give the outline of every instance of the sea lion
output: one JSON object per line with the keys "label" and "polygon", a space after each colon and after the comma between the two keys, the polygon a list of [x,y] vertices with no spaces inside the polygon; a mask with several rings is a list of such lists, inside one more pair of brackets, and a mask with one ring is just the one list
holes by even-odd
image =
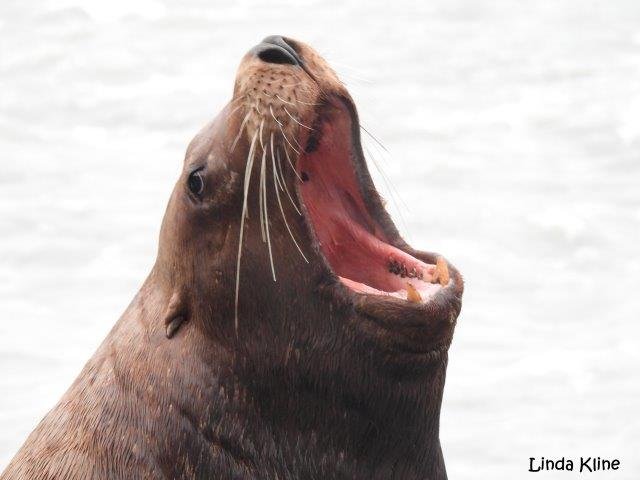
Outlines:
{"label": "sea lion", "polygon": [[231,101],[211,123],[200,131],[187,149],[183,171],[174,189],[162,223],[157,260],[143,287],[61,400],[36,427],[0,478],[4,479],[130,479],[137,478],[296,479],[363,478],[442,479],[447,477],[439,440],[439,418],[449,346],[460,309],[463,286],[461,275],[439,255],[414,250],[402,240],[373,184],[363,156],[357,112],[350,95],[326,62],[305,43],[273,35],[249,51],[240,64]]}

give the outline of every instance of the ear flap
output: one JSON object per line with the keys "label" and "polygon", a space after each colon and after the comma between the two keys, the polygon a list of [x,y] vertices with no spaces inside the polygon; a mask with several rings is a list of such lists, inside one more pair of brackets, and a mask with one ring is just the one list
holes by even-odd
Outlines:
{"label": "ear flap", "polygon": [[166,330],[166,338],[171,339],[184,322],[188,320],[188,316],[186,296],[182,290],[178,290],[173,293],[170,300],[164,315],[164,323]]}

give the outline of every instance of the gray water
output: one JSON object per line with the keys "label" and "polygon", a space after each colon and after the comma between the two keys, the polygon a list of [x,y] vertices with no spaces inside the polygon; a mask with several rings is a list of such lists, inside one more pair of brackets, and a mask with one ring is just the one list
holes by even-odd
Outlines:
{"label": "gray water", "polygon": [[[229,100],[236,68],[243,53],[267,34],[284,34],[309,42],[336,67],[358,102],[364,125],[384,143],[389,154],[370,140],[368,146],[402,199],[395,203],[375,167],[373,173],[403,234],[417,247],[442,252],[463,272],[466,282],[464,305],[452,347],[442,414],[442,443],[451,479],[524,479],[530,456],[561,457],[595,456],[620,458],[621,471],[592,475],[596,478],[637,479],[640,472],[639,366],[640,255],[640,4],[637,0],[508,2],[438,0],[413,4],[398,2],[228,2],[213,8],[211,1],[178,2],[114,0],[1,1],[0,19],[0,469],[5,465],[44,413],[53,406],[134,295],[154,261],[160,221],[190,137]],[[571,478],[578,473],[551,473],[540,478]]]}

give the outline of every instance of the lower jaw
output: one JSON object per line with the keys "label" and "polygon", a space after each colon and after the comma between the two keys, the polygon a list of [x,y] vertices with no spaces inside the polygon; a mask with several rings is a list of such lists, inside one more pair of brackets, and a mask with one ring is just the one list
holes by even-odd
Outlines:
{"label": "lower jaw", "polygon": [[425,302],[434,296],[437,292],[441,290],[442,286],[438,284],[433,284],[424,286],[412,287],[412,283],[408,282],[404,289],[400,289],[393,291],[388,291],[380,290],[363,283],[357,282],[348,278],[343,277],[339,277],[341,283],[354,292],[358,293],[392,297],[401,299],[416,303],[419,302]]}

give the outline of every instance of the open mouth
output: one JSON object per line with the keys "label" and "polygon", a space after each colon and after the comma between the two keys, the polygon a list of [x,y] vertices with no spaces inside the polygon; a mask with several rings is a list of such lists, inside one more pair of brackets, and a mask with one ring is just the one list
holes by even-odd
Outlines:
{"label": "open mouth", "polygon": [[403,241],[388,214],[368,172],[360,141],[360,127],[355,106],[344,86],[323,59],[307,46],[288,38],[274,36],[266,38],[249,52],[239,69],[233,94],[249,109],[240,125],[240,131],[246,126],[253,146],[258,135],[263,149],[263,132],[267,132],[273,154],[275,137],[277,150],[283,149],[298,178],[294,183],[303,212],[304,221],[327,269],[338,283],[333,291],[350,295],[349,300],[356,310],[379,324],[390,325],[395,329],[430,325],[439,320],[452,325],[460,310],[463,284],[460,274],[440,256],[413,249]]}
{"label": "open mouth", "polygon": [[336,99],[320,109],[315,125],[315,131],[310,135],[305,152],[301,154],[297,164],[298,173],[302,181],[299,187],[299,192],[307,213],[307,218],[322,252],[330,268],[344,286],[355,293],[398,298],[413,303],[425,303],[450,283],[451,279],[446,261],[442,257],[435,258],[433,263],[427,263],[406,252],[397,246],[397,232],[389,231],[390,220],[380,203],[379,196],[366,170],[360,145],[359,128],[355,115],[347,106],[348,100]]}

